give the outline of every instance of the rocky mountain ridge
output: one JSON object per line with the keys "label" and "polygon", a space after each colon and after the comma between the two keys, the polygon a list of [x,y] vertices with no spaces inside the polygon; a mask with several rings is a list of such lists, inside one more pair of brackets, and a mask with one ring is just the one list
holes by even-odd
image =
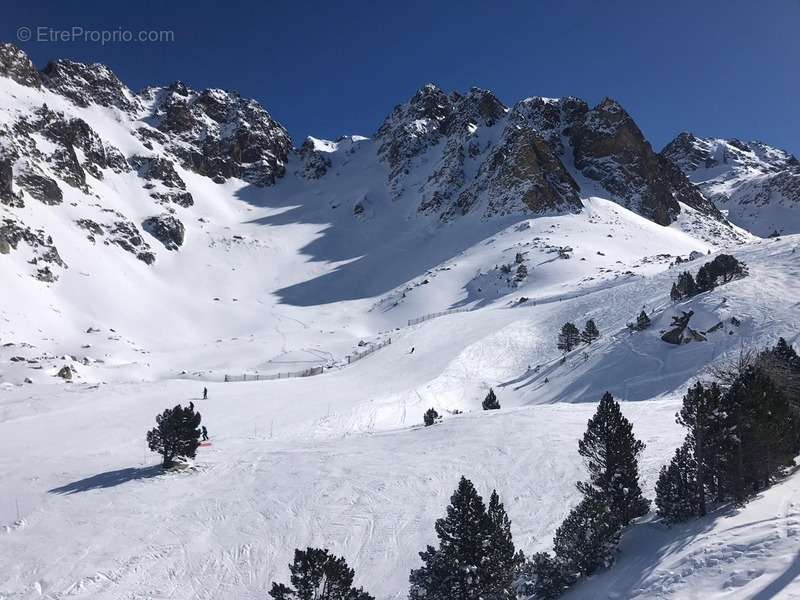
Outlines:
{"label": "rocky mountain ridge", "polygon": [[705,196],[726,212],[731,221],[761,236],[800,232],[800,161],[790,153],[758,141],[745,142],[736,139],[703,138],[684,131],[662,150],[661,155],[681,169],[692,182],[700,188]]}
{"label": "rocky mountain ridge", "polygon": [[[200,218],[187,178],[196,175],[222,186],[234,182],[257,189],[281,184],[285,179],[298,178],[325,190],[335,153],[372,152],[369,164],[386,173],[384,188],[392,199],[412,207],[420,218],[443,224],[473,213],[482,220],[510,214],[555,214],[581,211],[584,196],[606,197],[666,227],[678,217],[682,203],[721,227],[728,227],[721,214],[669,159],[654,152],[629,114],[614,100],[606,99],[593,108],[579,98],[529,98],[507,108],[492,92],[474,87],[467,94],[446,93],[429,83],[389,114],[372,139],[352,137],[345,144],[308,139],[296,149],[288,133],[258,102],[218,89],[196,91],[179,82],[134,93],[106,66],[57,59],[39,71],[22,51],[12,44],[0,44],[0,81],[10,81],[3,104],[7,107],[0,125],[0,193],[5,231],[0,250],[8,254],[20,240],[28,242],[35,276],[49,282],[59,276],[50,267],[67,268],[65,261],[56,261],[58,240],[48,234],[45,215],[35,224],[19,212],[32,202],[53,207],[66,202],[82,211],[72,222],[90,243],[118,247],[150,266],[162,250],[151,244],[153,237],[168,251],[179,250],[187,233],[185,220]],[[122,184],[143,190],[148,199],[133,206],[116,191]],[[369,211],[369,199],[354,204],[353,215],[362,222]],[[289,172],[288,163],[299,165]]]}

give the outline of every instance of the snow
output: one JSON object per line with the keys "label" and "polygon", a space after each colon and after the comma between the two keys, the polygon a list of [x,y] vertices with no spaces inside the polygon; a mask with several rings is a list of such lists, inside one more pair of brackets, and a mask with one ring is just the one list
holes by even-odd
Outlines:
{"label": "snow", "polygon": [[[332,161],[324,182],[302,178],[296,156],[279,185],[261,190],[232,179],[220,185],[176,165],[196,205],[174,210],[186,227],[186,243],[171,253],[145,233],[158,259],[150,267],[115,245],[90,242],[73,221],[83,217],[105,222],[117,211],[136,224],[160,210],[135,174],[105,171],[103,181],[90,180],[92,196],[63,184],[64,203],[54,208],[26,198],[26,208],[7,212],[52,235],[67,265],[54,285],[30,278],[27,245],[0,258],[0,598],[263,598],[272,580],[285,580],[293,548],[319,544],[345,556],[363,586],[380,599],[406,598],[408,577],[462,473],[486,496],[496,487],[512,520],[515,543],[527,553],[549,549],[553,532],[579,497],[574,483],[585,476],[576,445],[602,391],[612,390],[646,446],[641,470],[646,494],[652,498],[656,475],[683,437],[673,418],[687,385],[741,348],[771,345],[781,335],[798,344],[799,235],[767,241],[705,219],[686,206],[675,224],[663,228],[600,196],[583,180],[582,212],[533,218],[520,214],[484,219],[472,213],[446,225],[418,213],[413,197],[429,177],[432,165],[417,164],[406,195],[392,196],[375,140],[353,136],[333,142],[312,139],[313,147]],[[648,517],[625,534],[617,566],[573,590],[572,598],[799,597],[796,474],[744,508],[667,530]],[[194,400],[212,437],[188,471],[162,474],[143,437],[162,409]],[[130,131],[143,123],[118,109],[77,108],[60,96],[0,80],[1,122],[42,104],[80,117],[128,156],[148,152]],[[668,299],[671,281],[724,249],[748,264],[749,276],[674,306]],[[694,310],[692,326],[702,330],[724,323],[706,342],[670,347],[658,338],[677,310]],[[603,336],[562,359],[554,344],[561,323],[594,319]],[[319,377],[222,384],[224,375],[295,371],[325,365]],[[389,339],[393,342],[350,366],[345,360],[359,345]],[[644,307],[654,323],[647,331],[631,333],[626,326]],[[479,404],[491,386],[504,408],[484,414]],[[468,309],[407,327],[408,319],[454,308]],[[431,406],[444,416],[443,423],[423,429],[422,413]],[[75,382],[66,384],[54,375],[66,363],[76,368]],[[522,255],[529,276],[514,283],[516,254]],[[693,262],[670,268],[676,256],[702,255]],[[477,133],[482,144],[498,132],[486,128]],[[367,206],[363,220],[354,219],[353,207]]]}
{"label": "snow", "polygon": [[[671,312],[665,307],[672,271],[627,279],[573,298],[510,309],[503,304],[446,316],[394,332],[394,343],[358,363],[307,379],[234,384],[208,383],[209,401],[200,400],[201,383],[169,379],[96,385],[37,384],[0,391],[0,469],[5,493],[0,518],[8,527],[0,543],[0,588],[8,598],[60,597],[262,597],[271,580],[285,578],[292,548],[319,544],[345,556],[356,569],[359,581],[380,598],[404,598],[408,571],[417,564],[416,553],[433,540],[433,521],[441,515],[460,474],[470,477],[485,495],[497,487],[512,519],[516,544],[527,552],[548,549],[553,531],[578,497],[573,483],[584,476],[576,445],[604,385],[635,370],[637,386],[628,385],[628,399],[652,398],[645,402],[623,402],[624,411],[647,446],[642,468],[646,494],[651,497],[656,474],[684,435],[673,421],[685,383],[702,372],[713,346],[716,356],[738,351],[740,344],[761,344],[800,331],[797,309],[784,301],[797,294],[797,238],[755,243],[736,252],[750,266],[750,276],[689,301],[705,325],[730,314],[743,318],[742,329],[713,342],[673,348],[657,340],[656,331]],[[618,566],[575,590],[573,597],[596,598],[599,588],[609,597],[728,597],[745,589],[800,593],[790,576],[800,540],[796,535],[797,508],[792,502],[799,480],[794,476],[736,514],[667,530],[647,521],[625,536]],[[212,446],[199,452],[194,471],[162,475],[144,444],[144,432],[162,408],[194,399],[212,435]],[[522,387],[515,381],[527,362],[558,362],[554,344],[555,324],[592,315],[604,336],[589,352],[592,369],[583,366],[579,353],[549,373],[550,389]],[[642,302],[663,305],[651,331],[631,335],[622,328]],[[218,360],[239,360],[258,343],[246,338],[225,341],[225,350],[211,353]],[[478,406],[489,384],[495,387],[503,410],[483,414]],[[422,413],[431,405],[446,417],[442,424],[421,429]],[[180,362],[203,365],[204,348],[182,352]],[[299,323],[278,322],[293,335],[303,330]],[[176,362],[176,354],[164,351],[156,360]],[[110,367],[98,367],[97,377],[107,381]],[[591,373],[615,375],[595,383]],[[17,502],[23,522],[15,526]],[[768,514],[774,523],[760,523]]]}

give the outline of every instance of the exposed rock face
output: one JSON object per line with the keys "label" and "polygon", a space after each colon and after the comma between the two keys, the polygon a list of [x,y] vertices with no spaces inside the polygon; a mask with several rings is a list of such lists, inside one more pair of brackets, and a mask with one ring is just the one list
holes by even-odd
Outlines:
{"label": "exposed rock face", "polygon": [[169,151],[179,158],[185,167],[220,182],[232,177],[238,177],[256,185],[270,185],[285,174],[285,164],[292,149],[291,139],[285,129],[275,121],[258,102],[241,98],[238,94],[214,89],[197,92],[192,90],[179,81],[167,88],[146,90],[145,95],[149,99],[153,116],[158,123],[158,129],[170,137]]}
{"label": "exposed rock face", "polygon": [[178,250],[183,245],[185,234],[185,228],[182,222],[170,214],[164,214],[147,218],[142,224],[143,229],[161,242],[169,250]]}
{"label": "exposed rock face", "polygon": [[671,162],[684,173],[720,208],[727,210],[731,221],[759,235],[766,236],[774,233],[800,233],[800,162],[792,154],[759,142],[746,143],[736,139],[700,138],[684,131],[662,150],[662,156]]}
{"label": "exposed rock face", "polygon": [[676,345],[680,345],[694,341],[706,341],[706,337],[700,332],[688,327],[690,320],[695,312],[690,310],[689,312],[681,311],[681,315],[673,317],[672,328],[663,334],[661,338],[665,342]]}
{"label": "exposed rock face", "polygon": [[574,152],[575,167],[585,176],[598,181],[627,207],[662,225],[667,225],[672,222],[680,211],[679,200],[701,212],[721,216],[711,203],[692,187],[684,177],[654,152],[633,120],[617,102],[607,98],[583,115],[577,114],[574,123],[570,125],[568,133]]}
{"label": "exposed rock face", "polygon": [[164,202],[172,202],[184,207],[192,206],[194,202],[192,195],[186,189],[186,184],[175,169],[173,164],[170,160],[160,157],[147,157],[135,156],[130,159],[130,164],[138,170],[139,176],[149,181],[159,181],[165,189],[157,190],[153,184],[148,184],[144,186],[152,190],[149,196]]}
{"label": "exposed rock face", "polygon": [[68,60],[59,60],[48,63],[41,73],[41,77],[44,85],[53,91],[68,98],[80,107],[86,107],[92,104],[96,104],[107,107],[116,107],[124,111],[131,112],[141,110],[141,102],[117,77],[109,68],[104,65],[97,63],[89,65]]}
{"label": "exposed rock face", "polygon": [[14,45],[9,43],[0,43],[0,77],[7,77],[22,85],[37,88],[41,87],[41,77],[32,62],[26,54]]}
{"label": "exposed rock face", "polygon": [[526,210],[536,213],[581,209],[580,190],[575,175],[598,182],[598,190],[588,189],[584,193],[607,196],[663,226],[675,220],[682,203],[723,221],[722,215],[672,164],[654,152],[630,116],[614,100],[606,99],[591,110],[584,101],[570,97],[559,100],[530,97],[508,110],[491,92],[474,88],[466,95],[446,94],[431,84],[420,89],[408,102],[395,108],[378,131],[378,155],[390,167],[389,184],[396,198],[408,191],[409,180],[427,164],[433,163],[430,177],[418,188],[423,196],[419,211],[447,218],[470,211],[480,203],[486,216]]}
{"label": "exposed rock face", "polygon": [[13,191],[13,172],[12,161],[7,158],[0,157],[0,203],[5,204],[10,204],[16,197]]}
{"label": "exposed rock face", "polygon": [[318,149],[318,145],[322,141],[309,137],[304,142],[299,150],[299,155],[303,163],[303,171],[299,173],[304,177],[310,179],[318,179],[326,174],[331,165],[331,160],[326,156],[326,152]]}
{"label": "exposed rock face", "polygon": [[136,226],[130,222],[120,220],[113,223],[108,229],[109,238],[105,243],[113,243],[129,253],[133,254],[136,258],[149,265],[155,263],[155,256],[151,251],[150,246],[145,242]]}
{"label": "exposed rock face", "polygon": [[21,187],[34,198],[48,205],[56,205],[61,203],[63,199],[63,193],[55,181],[49,177],[30,172],[27,172],[20,175],[17,179]]}
{"label": "exposed rock face", "polygon": [[39,267],[39,271],[47,271],[49,281],[54,281],[58,278],[50,272],[49,265],[54,265],[63,269],[67,268],[51,238],[42,230],[33,230],[16,219],[4,218],[0,222],[0,254],[8,254],[13,250],[17,250],[21,242],[25,243],[29,248],[33,257],[28,261],[30,265],[38,266],[42,263],[47,263],[43,268]]}

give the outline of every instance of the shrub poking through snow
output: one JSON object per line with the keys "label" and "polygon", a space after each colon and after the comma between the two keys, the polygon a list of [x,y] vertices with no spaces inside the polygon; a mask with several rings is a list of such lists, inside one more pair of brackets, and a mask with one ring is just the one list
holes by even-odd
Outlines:
{"label": "shrub poking through snow", "polygon": [[424,420],[424,424],[426,427],[435,424],[440,418],[438,412],[433,408],[429,408],[424,414],[423,418]]}
{"label": "shrub poking through snow", "polygon": [[291,587],[273,582],[269,595],[275,600],[373,600],[375,598],[360,588],[353,587],[354,571],[349,568],[344,558],[330,554],[328,550],[308,547],[305,551],[295,549],[294,560],[289,566]]}
{"label": "shrub poking through snow", "polygon": [[643,331],[651,326],[651,321],[649,317],[643,309],[637,317],[636,322],[634,329],[638,331]]}
{"label": "shrub poking through snow", "polygon": [[180,457],[195,458],[201,435],[200,425],[201,417],[200,413],[196,413],[192,404],[187,407],[177,405],[171,409],[167,409],[161,414],[156,416],[157,426],[149,431],[146,437],[149,449],[162,455],[164,469],[172,466],[175,458]]}
{"label": "shrub poking through snow", "polygon": [[492,388],[490,388],[489,392],[483,401],[482,406],[483,410],[496,410],[501,408],[500,404]]}

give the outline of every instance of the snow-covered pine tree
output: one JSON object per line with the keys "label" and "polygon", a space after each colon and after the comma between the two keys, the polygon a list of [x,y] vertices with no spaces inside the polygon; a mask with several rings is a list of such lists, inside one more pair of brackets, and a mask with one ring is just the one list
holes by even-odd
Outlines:
{"label": "snow-covered pine tree", "polygon": [[305,551],[295,549],[294,560],[289,566],[291,587],[273,582],[269,595],[275,600],[375,600],[372,596],[360,588],[353,587],[354,571],[349,568],[344,558],[330,554],[328,550],[308,547]]}
{"label": "snow-covered pine tree", "polygon": [[528,270],[524,263],[520,263],[517,268],[515,278],[518,282],[522,281],[527,278],[528,274]]}
{"label": "snow-covered pine tree", "polygon": [[677,288],[682,298],[688,298],[696,295],[698,291],[696,283],[691,273],[684,271],[678,276]]}
{"label": "snow-covered pine tree", "polygon": [[662,466],[656,485],[656,497],[655,502],[659,516],[669,523],[684,521],[697,515],[699,508],[699,496],[696,475],[697,464],[694,459],[691,440],[686,440],[682,446],[677,449],[668,466]]}
{"label": "snow-covered pine tree", "polygon": [[172,409],[167,409],[161,414],[156,416],[156,427],[147,432],[146,437],[149,449],[162,455],[162,467],[167,468],[171,467],[175,458],[180,457],[194,458],[200,441],[201,432],[200,428],[201,418],[200,413],[196,413],[192,403],[187,408],[177,405]]}
{"label": "snow-covered pine tree", "polygon": [[517,595],[528,600],[554,600],[559,597],[574,583],[575,579],[568,571],[563,561],[544,551],[533,555],[521,569],[517,587]]}
{"label": "snow-covered pine tree", "polygon": [[670,293],[670,297],[672,301],[677,301],[682,300],[683,296],[678,287],[676,283],[673,282]]}
{"label": "snow-covered pine tree", "polygon": [[649,328],[651,325],[651,321],[649,317],[643,309],[637,317],[636,325],[636,329],[639,331]]}
{"label": "snow-covered pine tree", "polygon": [[580,341],[580,332],[576,326],[570,322],[568,322],[563,325],[558,337],[558,343],[557,345],[558,349],[566,353],[577,347]]}
{"label": "snow-covered pine tree", "polygon": [[556,531],[554,538],[554,551],[557,558],[563,562],[568,572],[573,576],[579,575],[586,576],[590,575],[600,568],[609,566],[612,562],[619,535],[618,519],[605,499],[596,491],[587,495],[569,514]]}
{"label": "snow-covered pine tree", "polygon": [[729,433],[726,421],[727,413],[722,406],[722,391],[717,383],[713,383],[706,387],[700,382],[696,382],[684,395],[682,407],[676,418],[677,422],[688,429],[687,438],[689,450],[695,463],[695,473],[697,508],[699,517],[706,514],[706,496],[709,491],[716,496],[720,496],[722,456],[728,443]]}
{"label": "snow-covered pine tree", "polygon": [[579,441],[579,453],[585,460],[590,475],[589,482],[578,482],[578,489],[587,497],[597,494],[601,500],[607,504],[615,527],[624,527],[634,518],[646,514],[649,509],[649,501],[644,498],[639,484],[638,463],[638,456],[644,449],[645,445],[634,437],[632,424],[622,415],[619,404],[607,391],[601,399],[595,414],[589,421],[583,439]]}
{"label": "snow-covered pine tree", "polygon": [[600,337],[600,333],[595,323],[592,319],[586,321],[584,330],[581,334],[581,341],[587,344],[590,344],[598,338]]}
{"label": "snow-covered pine tree", "polygon": [[515,550],[510,527],[511,523],[496,491],[492,490],[487,513],[490,527],[488,538],[488,559],[485,564],[486,569],[490,583],[483,596],[484,600],[511,600],[515,599],[514,584],[518,570],[524,562],[524,554]]}
{"label": "snow-covered pine tree", "polygon": [[513,594],[505,597],[505,586],[510,584],[511,575],[507,570],[516,560],[504,509],[497,498],[494,503],[491,516],[487,511],[483,501],[470,481],[462,477],[456,490],[452,496],[445,517],[436,521],[435,528],[439,541],[439,548],[429,547],[419,554],[424,566],[411,570],[409,600],[478,600],[482,598],[513,598]]}
{"label": "snow-covered pine tree", "polygon": [[482,406],[483,410],[496,410],[501,408],[500,404],[493,390],[491,387],[485,399],[482,402]]}

